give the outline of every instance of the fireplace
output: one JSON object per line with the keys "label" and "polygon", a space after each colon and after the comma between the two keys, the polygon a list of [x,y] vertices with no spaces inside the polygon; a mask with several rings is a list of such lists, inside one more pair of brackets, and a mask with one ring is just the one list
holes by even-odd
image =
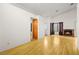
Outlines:
{"label": "fireplace", "polygon": [[67,36],[74,36],[74,30],[72,29],[64,29],[64,35]]}

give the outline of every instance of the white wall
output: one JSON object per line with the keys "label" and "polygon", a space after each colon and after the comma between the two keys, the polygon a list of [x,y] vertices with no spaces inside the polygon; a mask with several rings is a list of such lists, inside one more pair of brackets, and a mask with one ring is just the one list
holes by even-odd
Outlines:
{"label": "white wall", "polygon": [[[77,16],[77,12],[76,8],[73,9],[68,11],[57,16],[53,18],[51,18],[51,22],[56,22],[54,23],[59,22],[64,22],[64,27],[63,25],[64,29],[74,29],[75,30],[76,28],[76,22]],[[76,33],[75,31],[73,32]],[[75,35],[76,37],[76,34]]]}
{"label": "white wall", "polygon": [[[24,10],[14,6],[10,4],[0,4],[0,29],[1,27],[0,32],[0,51],[1,51],[12,48],[25,43],[30,41],[30,23],[32,22],[30,18],[30,17],[34,17],[35,15],[28,12]],[[74,9],[70,11],[62,14],[58,16],[51,19],[49,18],[45,18],[45,17],[41,19],[39,19],[39,38],[42,38],[45,34],[45,30],[46,30],[48,36],[50,33],[50,22],[56,22],[63,21],[64,23],[64,28],[70,28],[68,29],[72,28],[71,29],[75,28],[76,13],[76,9]],[[46,27],[48,29],[45,29]]]}
{"label": "white wall", "polygon": [[[3,18],[2,9],[2,5],[0,5],[1,9],[0,7],[0,43],[2,43],[2,39],[1,41],[3,35],[2,30],[3,32],[2,26],[3,28],[2,22]],[[0,48],[1,46],[2,48],[2,44],[0,44]],[[1,51],[1,48],[0,49]]]}
{"label": "white wall", "polygon": [[1,51],[12,48],[19,45],[23,44],[30,41],[30,25],[31,21],[30,17],[33,17],[35,15],[33,14],[32,14],[19,8],[14,6],[10,4],[0,4],[0,25],[3,27],[0,27],[1,28],[0,31],[0,51]]}
{"label": "white wall", "polygon": [[77,32],[76,30],[77,36],[77,46],[79,49],[79,4],[77,4],[77,19],[76,28]]}
{"label": "white wall", "polygon": [[[50,35],[50,19],[46,17],[39,16],[39,38],[42,38],[46,35],[44,34],[49,35]],[[40,19],[40,17],[41,17],[41,18]]]}
{"label": "white wall", "polygon": [[[44,31],[45,33],[44,29],[45,29],[44,25],[45,25],[43,20],[44,20],[42,16],[39,16],[39,36],[40,40],[44,35]],[[40,19],[40,17],[41,17],[41,18]]]}

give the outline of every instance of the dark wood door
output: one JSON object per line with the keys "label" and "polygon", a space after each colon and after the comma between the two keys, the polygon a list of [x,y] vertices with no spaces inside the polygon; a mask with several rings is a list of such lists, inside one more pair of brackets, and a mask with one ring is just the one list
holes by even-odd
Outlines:
{"label": "dark wood door", "polygon": [[63,22],[59,22],[59,35],[63,35]]}
{"label": "dark wood door", "polygon": [[54,23],[50,23],[50,35],[54,35]]}
{"label": "dark wood door", "polygon": [[38,20],[37,19],[33,19],[32,26],[32,27],[33,39],[37,40],[38,38]]}

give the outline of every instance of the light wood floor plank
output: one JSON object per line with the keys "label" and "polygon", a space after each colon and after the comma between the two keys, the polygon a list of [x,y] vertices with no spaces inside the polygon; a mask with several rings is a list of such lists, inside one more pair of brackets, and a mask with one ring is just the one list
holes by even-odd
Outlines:
{"label": "light wood floor plank", "polygon": [[56,35],[51,35],[53,36],[46,36],[42,38],[44,39],[41,39],[33,41],[30,42],[17,47],[16,47],[12,49],[7,50],[2,52],[0,52],[0,55],[74,55],[79,54],[79,52],[76,45],[77,44],[76,39],[77,41],[76,37],[60,36]]}

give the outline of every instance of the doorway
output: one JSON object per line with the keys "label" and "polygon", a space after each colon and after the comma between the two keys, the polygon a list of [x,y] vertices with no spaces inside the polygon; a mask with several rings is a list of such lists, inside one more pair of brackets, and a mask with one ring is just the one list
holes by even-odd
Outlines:
{"label": "doorway", "polygon": [[56,23],[50,23],[50,35],[57,35],[55,34],[59,35],[63,35],[63,22],[60,22]]}
{"label": "doorway", "polygon": [[34,18],[36,19],[33,19],[32,24],[32,34],[33,40],[37,40],[38,38],[38,19]]}
{"label": "doorway", "polygon": [[54,34],[57,35],[59,34],[59,23],[54,23]]}

